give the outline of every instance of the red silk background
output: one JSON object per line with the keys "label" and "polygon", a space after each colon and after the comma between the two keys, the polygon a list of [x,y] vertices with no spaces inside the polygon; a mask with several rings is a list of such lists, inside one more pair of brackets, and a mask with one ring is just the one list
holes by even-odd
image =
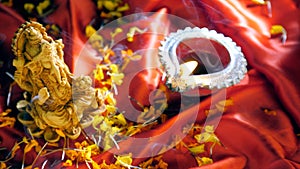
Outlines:
{"label": "red silk background", "polygon": [[[241,47],[248,62],[248,71],[246,79],[239,84],[228,88],[225,96],[234,100],[234,105],[229,108],[223,116],[216,130],[216,134],[224,146],[216,146],[212,157],[215,163],[199,168],[246,168],[255,169],[259,168],[278,169],[285,169],[300,168],[299,136],[300,116],[300,61],[299,57],[300,51],[300,19],[299,1],[287,0],[272,0],[272,17],[268,17],[266,12],[262,6],[249,7],[250,0],[201,0],[150,0],[146,2],[137,0],[127,0],[131,10],[125,14],[141,12],[158,12],[145,21],[145,26],[157,18],[160,22],[168,23],[167,18],[162,18],[158,13],[167,13],[175,15],[187,20],[199,27],[208,27],[230,37]],[[57,9],[46,18],[48,20],[59,25],[62,29],[62,36],[65,47],[65,60],[72,70],[83,46],[86,42],[85,28],[96,14],[96,5],[91,1],[56,0]],[[13,56],[10,45],[15,31],[25,20],[16,11],[0,4],[0,41],[0,58],[3,63],[0,74],[1,83],[0,94],[0,112],[15,104],[22,93],[15,85],[13,89],[10,103],[7,107],[7,99],[9,84],[13,81],[4,73],[9,71],[12,75],[14,70],[12,63]],[[133,93],[135,98],[146,105],[149,93],[158,86],[161,72],[153,72],[146,72],[137,78],[135,84],[130,86],[129,93]],[[171,169],[197,168],[196,162],[188,152],[183,152],[172,148],[162,156]],[[19,124],[14,128],[0,128],[0,147],[12,148],[15,142],[24,136],[24,130]],[[139,46],[133,48],[151,48],[158,47],[161,37],[153,35],[144,35],[139,40]],[[271,37],[269,32],[271,25],[280,24],[287,30],[288,36],[286,43],[282,44],[279,37]],[[201,124],[205,118],[204,112],[211,104],[209,96],[199,103],[197,122]],[[141,134],[148,137],[162,131],[166,127],[172,124],[172,119],[155,129]],[[104,153],[94,157],[95,161],[100,162],[104,159],[109,162],[114,160],[112,153]],[[138,63],[158,65],[151,57],[157,57],[145,52],[144,59]],[[59,159],[61,154],[57,153],[38,159],[37,165],[42,164],[45,159]],[[37,154],[31,152],[26,158],[26,164],[30,164]],[[128,141],[120,144],[125,150],[130,151],[132,143]],[[13,161],[17,163],[22,163],[22,153],[19,151]],[[262,109],[276,110],[276,115],[266,114]],[[188,109],[183,113],[187,118],[192,110]],[[118,96],[118,100],[127,99],[127,96]],[[134,159],[133,164],[138,164],[141,159]],[[129,76],[132,69],[127,69],[127,72]],[[79,168],[87,168],[84,164]],[[145,145],[145,151],[150,148]],[[158,29],[154,27],[150,29]]]}

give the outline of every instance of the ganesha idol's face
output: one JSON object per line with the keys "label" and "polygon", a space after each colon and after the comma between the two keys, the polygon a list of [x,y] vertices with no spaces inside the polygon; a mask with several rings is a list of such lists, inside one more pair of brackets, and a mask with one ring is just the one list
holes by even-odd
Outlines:
{"label": "ganesha idol's face", "polygon": [[40,42],[43,37],[40,31],[35,28],[31,27],[30,27],[26,29],[26,34],[29,41],[28,42],[33,45],[35,45],[39,43],[40,43]]}

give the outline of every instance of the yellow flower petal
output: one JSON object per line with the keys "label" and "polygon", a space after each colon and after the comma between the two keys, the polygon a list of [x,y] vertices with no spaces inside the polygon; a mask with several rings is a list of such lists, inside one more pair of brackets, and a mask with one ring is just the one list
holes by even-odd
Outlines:
{"label": "yellow flower petal", "polygon": [[129,6],[126,2],[126,4],[123,5],[125,6],[121,6],[116,9],[116,11],[121,12],[123,12],[129,10]]}
{"label": "yellow flower petal", "polygon": [[133,40],[133,38],[135,34],[135,32],[142,33],[144,33],[146,30],[147,29],[143,30],[137,27],[131,27],[128,32],[127,35],[127,41],[132,42]]}
{"label": "yellow flower petal", "polygon": [[87,25],[89,26],[86,26],[85,31],[87,37],[91,37],[92,35],[96,33],[96,31],[91,25]]}
{"label": "yellow flower petal", "polygon": [[111,77],[113,83],[117,85],[121,85],[123,82],[124,74],[122,73],[112,73],[108,75],[112,76]]}
{"label": "yellow flower petal", "polygon": [[206,131],[204,132],[213,133],[214,131],[214,126],[212,125],[206,125],[204,129]]}
{"label": "yellow flower petal", "polygon": [[105,100],[109,105],[116,105],[116,99],[114,97],[113,93],[110,93],[106,95]]}
{"label": "yellow flower petal", "polygon": [[116,28],[115,31],[110,33],[112,39],[118,34],[122,32],[123,30],[120,28]]}
{"label": "yellow flower petal", "polygon": [[282,33],[285,31],[284,27],[281,25],[273,25],[270,30],[271,35],[281,34]]}
{"label": "yellow flower petal", "polygon": [[34,8],[35,7],[34,4],[30,3],[26,3],[24,4],[24,8],[28,13],[32,13],[32,11]]}
{"label": "yellow flower petal", "polygon": [[78,156],[78,152],[77,152],[74,150],[67,150],[66,152],[66,156],[72,161],[74,161]]}
{"label": "yellow flower petal", "polygon": [[103,7],[103,1],[99,0],[97,2],[97,8],[101,10]]}
{"label": "yellow flower petal", "polygon": [[24,154],[28,152],[34,147],[38,146],[39,145],[37,141],[36,140],[32,140],[25,146],[24,150]]}
{"label": "yellow flower petal", "polygon": [[7,167],[5,163],[4,162],[0,162],[0,167],[1,169],[5,169]]}
{"label": "yellow flower petal", "polygon": [[11,112],[13,111],[10,109],[6,109],[4,112],[0,113],[0,117],[2,117],[6,116]]}
{"label": "yellow flower petal", "polygon": [[270,30],[270,34],[273,35],[277,35],[281,34],[281,37],[282,43],[285,43],[287,39],[287,32],[285,28],[281,25],[273,25]]}
{"label": "yellow flower petal", "polygon": [[192,152],[194,154],[199,154],[205,152],[205,148],[204,150],[205,145],[203,144],[201,144],[201,145],[193,147],[188,148],[190,152]]}
{"label": "yellow flower petal", "polygon": [[95,161],[91,160],[92,166],[93,169],[102,169]]}
{"label": "yellow flower petal", "polygon": [[214,134],[210,134],[212,133],[203,132],[205,133],[198,134],[193,137],[197,140],[198,143],[208,143],[206,142],[218,143],[220,142],[216,135]]}
{"label": "yellow flower petal", "polygon": [[134,38],[133,40],[133,35],[132,37],[130,36],[128,37],[127,38],[128,43],[129,42],[133,42]]}
{"label": "yellow flower petal", "polygon": [[113,11],[118,5],[118,3],[111,1],[103,1],[103,6],[110,11]]}
{"label": "yellow flower petal", "polygon": [[115,113],[117,110],[118,109],[114,106],[108,105],[106,105],[106,111],[111,114],[111,113]]}
{"label": "yellow flower petal", "polygon": [[73,165],[72,160],[68,160],[70,159],[66,160],[67,161],[63,163],[64,168],[65,167],[69,167]]}
{"label": "yellow flower petal", "polygon": [[197,155],[196,160],[199,166],[203,166],[208,164],[212,164],[213,162],[214,161],[210,158],[206,157],[198,157]]}
{"label": "yellow flower petal", "polygon": [[117,161],[115,163],[116,165],[120,165],[126,167],[130,166],[131,165],[133,160],[132,159],[132,154],[128,154],[128,155],[119,156],[115,156],[115,157]]}
{"label": "yellow flower petal", "polygon": [[113,120],[115,124],[118,124],[123,126],[127,125],[127,122],[123,114],[121,112],[120,114],[113,116],[112,120]]}
{"label": "yellow flower petal", "polygon": [[45,0],[42,2],[40,2],[36,8],[37,11],[39,15],[42,15],[44,10],[50,6],[50,1],[49,0]]}
{"label": "yellow flower petal", "polygon": [[119,67],[115,64],[111,64],[110,67],[111,73],[119,73],[118,68]]}
{"label": "yellow flower petal", "polygon": [[97,64],[96,68],[93,73],[94,73],[94,77],[95,79],[100,81],[104,79],[104,74],[102,66],[98,65]]}

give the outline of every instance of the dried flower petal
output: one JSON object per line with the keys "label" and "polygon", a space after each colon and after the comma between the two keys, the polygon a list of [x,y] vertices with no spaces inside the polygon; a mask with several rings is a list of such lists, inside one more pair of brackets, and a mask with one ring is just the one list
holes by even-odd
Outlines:
{"label": "dried flower petal", "polygon": [[112,39],[118,34],[122,32],[123,30],[120,28],[116,28],[115,31],[110,33]]}
{"label": "dried flower petal", "polygon": [[26,144],[25,148],[24,149],[24,154],[30,151],[31,151],[32,148],[35,147],[39,146],[38,142],[35,140],[30,140],[30,142]]}
{"label": "dried flower petal", "polygon": [[212,164],[213,162],[214,161],[210,158],[206,157],[197,157],[199,156],[195,157],[197,162],[199,166],[203,166],[208,164]]}
{"label": "dried flower petal", "polygon": [[131,165],[133,160],[132,159],[132,154],[127,154],[129,155],[115,156],[115,157],[117,161],[116,160],[115,165],[120,165],[126,167],[132,166]]}
{"label": "dried flower petal", "polygon": [[127,4],[128,3],[124,4],[124,6],[119,6],[117,9],[118,12],[122,12],[126,11],[130,9],[129,5]]}
{"label": "dried flower petal", "polygon": [[45,0],[42,2],[40,2],[36,8],[37,11],[39,15],[41,15],[45,12],[43,11],[50,6],[50,0]]}
{"label": "dried flower petal", "polygon": [[143,33],[147,30],[145,29],[143,30],[137,27],[131,27],[126,35],[127,35],[127,41],[129,42],[133,42],[133,38],[135,34],[135,32],[142,33]]}
{"label": "dried flower petal", "polygon": [[286,42],[287,38],[287,32],[285,28],[281,25],[273,25],[270,30],[271,37],[272,36],[280,35],[281,33],[281,40],[283,44]]}
{"label": "dried flower petal", "polygon": [[205,144],[202,144],[197,146],[191,147],[188,148],[191,153],[195,154],[199,154],[205,152],[205,148],[204,150]]}
{"label": "dried flower petal", "polygon": [[0,168],[3,169],[7,168],[6,163],[2,162],[0,162]]}
{"label": "dried flower petal", "polygon": [[5,127],[7,126],[12,128],[14,125],[16,121],[17,120],[13,117],[6,117],[11,111],[11,109],[6,109],[5,111],[0,113],[0,129],[1,127]]}
{"label": "dried flower petal", "polygon": [[103,1],[103,6],[110,11],[113,11],[118,5],[118,3],[113,1]]}
{"label": "dried flower petal", "polygon": [[263,111],[265,114],[275,116],[277,115],[277,112],[275,110],[271,110],[267,108],[264,108]]}
{"label": "dried flower petal", "polygon": [[72,160],[68,160],[70,159],[66,160],[63,164],[64,167],[69,167],[73,165]]}
{"label": "dried flower petal", "polygon": [[24,4],[24,8],[28,13],[32,13],[32,12],[35,7],[35,5],[31,3],[26,3]]}
{"label": "dried flower petal", "polygon": [[91,25],[87,25],[89,26],[86,26],[85,31],[85,33],[88,38],[92,36],[92,35],[96,33],[96,31]]}

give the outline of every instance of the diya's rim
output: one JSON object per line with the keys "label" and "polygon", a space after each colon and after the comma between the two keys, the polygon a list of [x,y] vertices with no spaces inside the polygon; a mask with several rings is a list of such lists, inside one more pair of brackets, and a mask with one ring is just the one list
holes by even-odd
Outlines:
{"label": "diya's rim", "polygon": [[[240,48],[230,37],[226,37],[222,34],[218,33],[214,30],[210,30],[206,28],[200,28],[196,27],[194,28],[188,27],[183,30],[177,30],[177,32],[172,33],[163,40],[159,49],[159,53],[160,61],[162,65],[167,78],[166,85],[172,90],[178,92],[182,92],[199,87],[209,89],[219,89],[228,87],[236,84],[240,82],[244,77],[247,71],[247,62]],[[181,76],[182,72],[181,73],[180,65],[176,51],[179,44],[185,40],[195,38],[202,38],[210,40],[217,42],[225,48],[229,54],[230,60],[228,64],[223,70],[211,73],[206,74],[185,76]]]}

